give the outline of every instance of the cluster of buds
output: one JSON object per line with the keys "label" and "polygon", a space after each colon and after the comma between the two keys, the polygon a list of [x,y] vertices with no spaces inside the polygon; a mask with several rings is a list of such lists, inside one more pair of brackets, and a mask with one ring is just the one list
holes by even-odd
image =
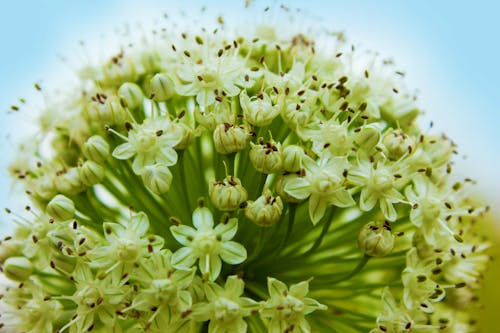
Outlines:
{"label": "cluster of buds", "polygon": [[0,261],[4,275],[15,283],[2,293],[0,327],[25,332],[240,332],[421,332],[475,332],[466,303],[474,297],[488,262],[488,242],[475,234],[472,226],[486,210],[472,205],[466,194],[471,181],[453,182],[451,158],[457,147],[443,135],[422,133],[416,121],[420,110],[393,65],[367,52],[353,50],[341,39],[324,35],[330,46],[319,52],[312,37],[300,33],[280,37],[272,27],[260,27],[255,34],[232,35],[224,29],[179,34],[173,24],[152,44],[138,43],[91,70],[91,77],[81,76],[83,90],[73,90],[67,104],[58,106],[64,117],[43,116],[40,129],[53,148],[47,154],[45,142],[38,142],[36,153],[21,159],[10,168],[18,181],[23,183],[32,203],[29,218],[12,214],[19,227],[0,243]]}

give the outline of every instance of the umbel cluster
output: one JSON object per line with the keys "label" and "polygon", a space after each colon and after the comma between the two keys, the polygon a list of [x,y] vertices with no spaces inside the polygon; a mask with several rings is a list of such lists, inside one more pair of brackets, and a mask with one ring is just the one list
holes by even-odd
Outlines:
{"label": "umbel cluster", "polygon": [[261,26],[252,34],[238,34],[226,29],[193,33],[160,32],[152,41],[126,48],[99,66],[89,65],[79,71],[80,83],[60,102],[47,104],[41,113],[39,128],[11,166],[12,175],[24,186],[32,202],[27,213],[10,215],[17,226],[12,236],[0,241],[0,260],[4,275],[13,282],[1,292],[0,332],[193,332],[228,333],[365,332],[378,333],[475,332],[475,322],[470,314],[489,257],[484,253],[489,244],[475,233],[472,227],[486,209],[474,206],[467,197],[471,180],[456,181],[450,160],[457,147],[446,136],[421,130],[416,120],[421,112],[402,82],[403,76],[391,63],[370,52],[356,50],[337,37],[321,36],[324,46],[304,34],[282,35],[270,26]]}

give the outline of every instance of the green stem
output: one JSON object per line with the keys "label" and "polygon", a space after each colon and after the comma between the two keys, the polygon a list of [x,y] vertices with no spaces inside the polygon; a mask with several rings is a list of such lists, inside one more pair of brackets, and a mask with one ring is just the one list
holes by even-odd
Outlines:
{"label": "green stem", "polygon": [[305,254],[310,254],[316,250],[321,244],[325,235],[327,234],[329,230],[333,220],[333,216],[335,212],[335,208],[333,207],[332,207],[326,218],[326,220],[320,235],[319,236],[311,247]]}
{"label": "green stem", "polygon": [[276,256],[278,256],[286,246],[293,229],[293,227],[295,220],[295,216],[297,205],[296,203],[291,203],[289,204],[288,215],[288,222],[287,227],[284,238],[283,239],[276,253]]}
{"label": "green stem", "polygon": [[180,150],[179,152],[178,150],[178,163],[179,171],[181,179],[182,186],[181,191],[187,207],[188,212],[191,212],[191,203],[189,197],[188,188],[185,169],[184,160],[184,155],[185,151],[184,150]]}
{"label": "green stem", "polygon": [[366,254],[361,258],[361,259],[355,268],[347,275],[338,279],[333,280],[329,283],[334,284],[349,280],[356,275],[365,267],[368,262],[372,257]]}

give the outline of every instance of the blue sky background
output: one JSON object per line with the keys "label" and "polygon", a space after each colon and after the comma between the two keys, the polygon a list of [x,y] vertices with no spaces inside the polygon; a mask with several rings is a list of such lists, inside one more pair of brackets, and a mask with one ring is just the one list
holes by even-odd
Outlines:
{"label": "blue sky background", "polygon": [[[303,8],[307,16],[331,29],[345,31],[350,41],[359,46],[379,51],[382,55],[393,58],[398,66],[406,72],[409,88],[420,91],[420,104],[427,113],[426,119],[435,121],[435,129],[444,131],[458,143],[460,151],[467,155],[467,159],[457,158],[457,171],[479,181],[478,191],[484,194],[496,213],[500,217],[500,147],[500,44],[498,36],[500,32],[500,4],[495,1],[478,0],[473,2],[456,0],[424,1],[407,1],[393,0],[363,1],[359,0],[333,1],[288,1],[289,6]],[[34,82],[52,82],[54,78],[71,70],[57,59],[59,54],[78,60],[82,53],[77,47],[79,40],[98,41],[102,32],[112,35],[113,29],[124,23],[139,21],[146,22],[159,17],[165,9],[173,14],[175,6],[185,8],[188,13],[203,2],[116,0],[109,1],[85,0],[53,0],[49,1],[17,0],[1,2],[0,8],[0,206],[22,207],[27,203],[13,200],[11,184],[5,171],[7,160],[13,158],[16,152],[12,137],[16,137],[26,129],[25,120],[31,115],[15,116],[6,113],[11,104],[17,103],[17,97],[30,97]],[[226,16],[257,15],[261,11],[243,11],[244,1],[216,1],[209,5],[210,11]],[[0,235],[7,233],[6,218],[2,211],[0,215]],[[260,9],[263,5],[263,1],[254,1]],[[207,16],[211,21],[215,16]]]}

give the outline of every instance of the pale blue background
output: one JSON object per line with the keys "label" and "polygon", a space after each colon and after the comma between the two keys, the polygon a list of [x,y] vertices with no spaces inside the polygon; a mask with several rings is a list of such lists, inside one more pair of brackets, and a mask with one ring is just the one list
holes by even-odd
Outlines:
{"label": "pale blue background", "polygon": [[[401,69],[407,73],[407,81],[410,88],[420,90],[420,103],[439,129],[446,131],[458,144],[461,151],[468,156],[467,160],[457,159],[459,172],[479,180],[479,191],[487,196],[495,211],[499,213],[500,199],[500,133],[500,37],[500,6],[494,1],[400,1],[362,1],[344,0],[340,1],[291,1],[288,5],[304,8],[308,16],[321,18],[324,25],[336,30],[345,30],[351,42],[378,51],[386,56],[392,56]],[[13,122],[14,117],[6,112],[10,105],[17,102],[17,97],[30,96],[34,81],[48,82],[61,71],[71,70],[58,62],[58,54],[78,59],[79,52],[76,46],[79,40],[98,40],[101,31],[111,31],[122,23],[158,18],[163,11],[179,5],[170,1],[117,1],[64,0],[40,1],[17,0],[0,2],[0,168],[0,206],[23,207],[26,202],[12,199],[10,181],[6,180],[5,159],[16,153],[9,137],[23,131],[23,122]],[[242,14],[243,1],[219,1],[209,6],[213,12],[228,15],[228,10],[238,15]],[[6,217],[3,211],[0,215],[0,235],[7,232],[5,224]],[[197,8],[201,2],[189,2],[190,6]],[[262,7],[262,1],[255,1],[256,6]],[[242,15],[256,15],[250,10]]]}

